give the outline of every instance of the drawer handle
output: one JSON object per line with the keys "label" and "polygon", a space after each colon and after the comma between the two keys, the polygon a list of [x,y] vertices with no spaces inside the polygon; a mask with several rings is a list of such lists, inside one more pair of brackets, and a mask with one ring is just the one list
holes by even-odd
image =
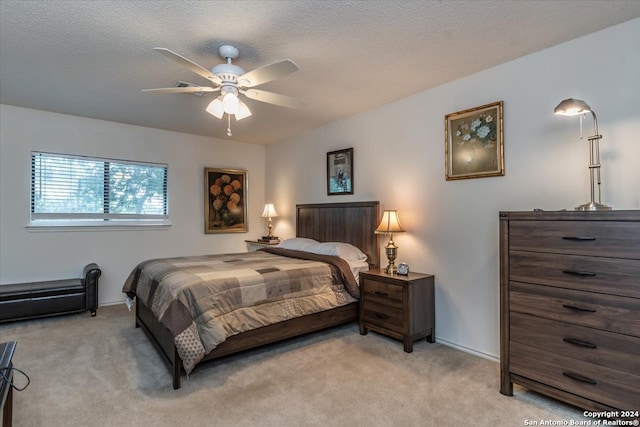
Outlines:
{"label": "drawer handle", "polygon": [[374,313],[375,316],[380,319],[389,319],[389,316],[385,314],[379,313]]}
{"label": "drawer handle", "polygon": [[594,385],[598,384],[597,383],[596,381],[592,379],[573,372],[567,371],[566,371],[562,373],[562,375],[575,380],[578,381]]}
{"label": "drawer handle", "polygon": [[567,337],[563,338],[564,343],[565,342],[576,345],[589,348],[593,348],[594,350],[598,346],[590,342],[573,338],[568,338]]}
{"label": "drawer handle", "polygon": [[379,291],[375,291],[374,293],[379,296],[384,297],[388,297],[388,293],[383,292]]}
{"label": "drawer handle", "polygon": [[565,274],[580,276],[587,276],[592,277],[596,276],[596,273],[588,271],[574,270],[563,270],[561,271]]}
{"label": "drawer handle", "polygon": [[594,309],[583,307],[576,306],[568,304],[562,304],[562,307],[574,310],[588,312],[596,312],[596,309]]}
{"label": "drawer handle", "polygon": [[565,240],[576,241],[595,241],[596,239],[595,237],[587,236],[564,236],[561,238]]}

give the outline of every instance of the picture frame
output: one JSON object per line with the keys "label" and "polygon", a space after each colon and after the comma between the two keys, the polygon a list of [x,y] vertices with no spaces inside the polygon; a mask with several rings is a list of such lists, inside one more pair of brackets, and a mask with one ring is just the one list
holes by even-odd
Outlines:
{"label": "picture frame", "polygon": [[503,111],[503,100],[492,103],[445,115],[445,175],[447,181],[465,179],[485,177],[504,176],[505,172],[504,159]]}
{"label": "picture frame", "polygon": [[336,195],[353,194],[353,186],[354,182],[353,177],[353,148],[332,151],[327,153],[327,195]]}
{"label": "picture frame", "polygon": [[222,233],[247,232],[248,184],[247,170],[211,168],[207,166],[204,170],[204,212],[205,234]]}

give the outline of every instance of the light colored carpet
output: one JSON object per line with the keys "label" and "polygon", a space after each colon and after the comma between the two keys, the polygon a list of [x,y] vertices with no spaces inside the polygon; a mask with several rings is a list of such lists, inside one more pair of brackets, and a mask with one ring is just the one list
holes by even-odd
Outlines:
{"label": "light colored carpet", "polygon": [[499,367],[497,363],[436,343],[416,342],[413,354],[404,353],[401,343],[371,332],[366,336],[360,335],[356,324],[346,325],[247,352],[197,367],[189,378],[183,378],[181,389],[173,391],[169,371],[141,330],[134,328],[134,315],[122,305],[99,308],[97,317],[91,318],[88,313],[0,325],[0,342],[15,340],[17,344],[14,365],[30,375],[31,383],[26,390],[14,393],[14,426],[391,426],[436,426],[459,425],[490,426],[523,426],[526,420],[565,421],[584,419],[580,410],[518,387],[513,398],[499,394]]}

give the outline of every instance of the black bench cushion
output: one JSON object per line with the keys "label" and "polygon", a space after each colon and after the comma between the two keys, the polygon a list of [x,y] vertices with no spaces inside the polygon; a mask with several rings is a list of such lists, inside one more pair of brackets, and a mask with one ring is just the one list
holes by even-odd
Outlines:
{"label": "black bench cushion", "polygon": [[21,299],[31,299],[51,296],[55,296],[79,293],[83,293],[85,290],[81,279],[65,279],[42,282],[37,282],[14,284],[0,286],[0,301],[13,301]]}

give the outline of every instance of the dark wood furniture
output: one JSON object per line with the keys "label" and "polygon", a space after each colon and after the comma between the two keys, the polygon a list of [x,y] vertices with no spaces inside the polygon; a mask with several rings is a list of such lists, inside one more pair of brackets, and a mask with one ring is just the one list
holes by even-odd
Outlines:
{"label": "dark wood furniture", "polygon": [[102,272],[96,263],[90,263],[84,267],[82,277],[69,279],[12,284],[0,286],[0,322],[26,319],[79,312],[90,311],[92,316],[95,316],[98,306],[98,280]]}
{"label": "dark wood furniture", "polygon": [[7,427],[11,427],[12,423],[13,391],[11,383],[13,379],[12,360],[16,345],[16,341],[10,341],[12,342],[0,343],[0,373],[3,373],[0,376],[0,408],[2,411],[2,426]]}
{"label": "dark wood furniture", "polygon": [[258,240],[245,240],[245,242],[247,246],[247,250],[250,252],[258,250],[262,248],[274,246],[277,246],[280,242],[281,241],[275,242],[265,242]]}
{"label": "dark wood furniture", "polygon": [[387,273],[378,269],[360,273],[360,286],[361,294],[359,316],[359,326],[361,335],[366,335],[369,329],[403,341],[405,352],[412,353],[414,341],[426,337],[429,343],[435,342],[434,276],[425,274],[410,272],[408,276]]}
{"label": "dark wood furniture", "polygon": [[[336,241],[349,243],[361,249],[367,256],[371,268],[379,268],[379,245],[378,236],[373,233],[380,220],[379,201],[363,202],[296,205],[296,236],[310,238],[320,241]],[[289,320],[238,334],[230,337],[205,356],[201,363],[245,350],[272,343],[322,329],[358,320],[358,303],[354,302],[345,306]],[[171,333],[165,328],[148,308],[136,297],[136,327],[141,327],[159,352],[173,374],[173,389],[180,388],[181,374],[183,370],[182,361],[177,353]]]}
{"label": "dark wood furniture", "polygon": [[501,373],[501,394],[513,395],[513,382],[587,410],[638,410],[640,406],[640,211],[577,212],[573,211],[551,212],[500,212]]}

